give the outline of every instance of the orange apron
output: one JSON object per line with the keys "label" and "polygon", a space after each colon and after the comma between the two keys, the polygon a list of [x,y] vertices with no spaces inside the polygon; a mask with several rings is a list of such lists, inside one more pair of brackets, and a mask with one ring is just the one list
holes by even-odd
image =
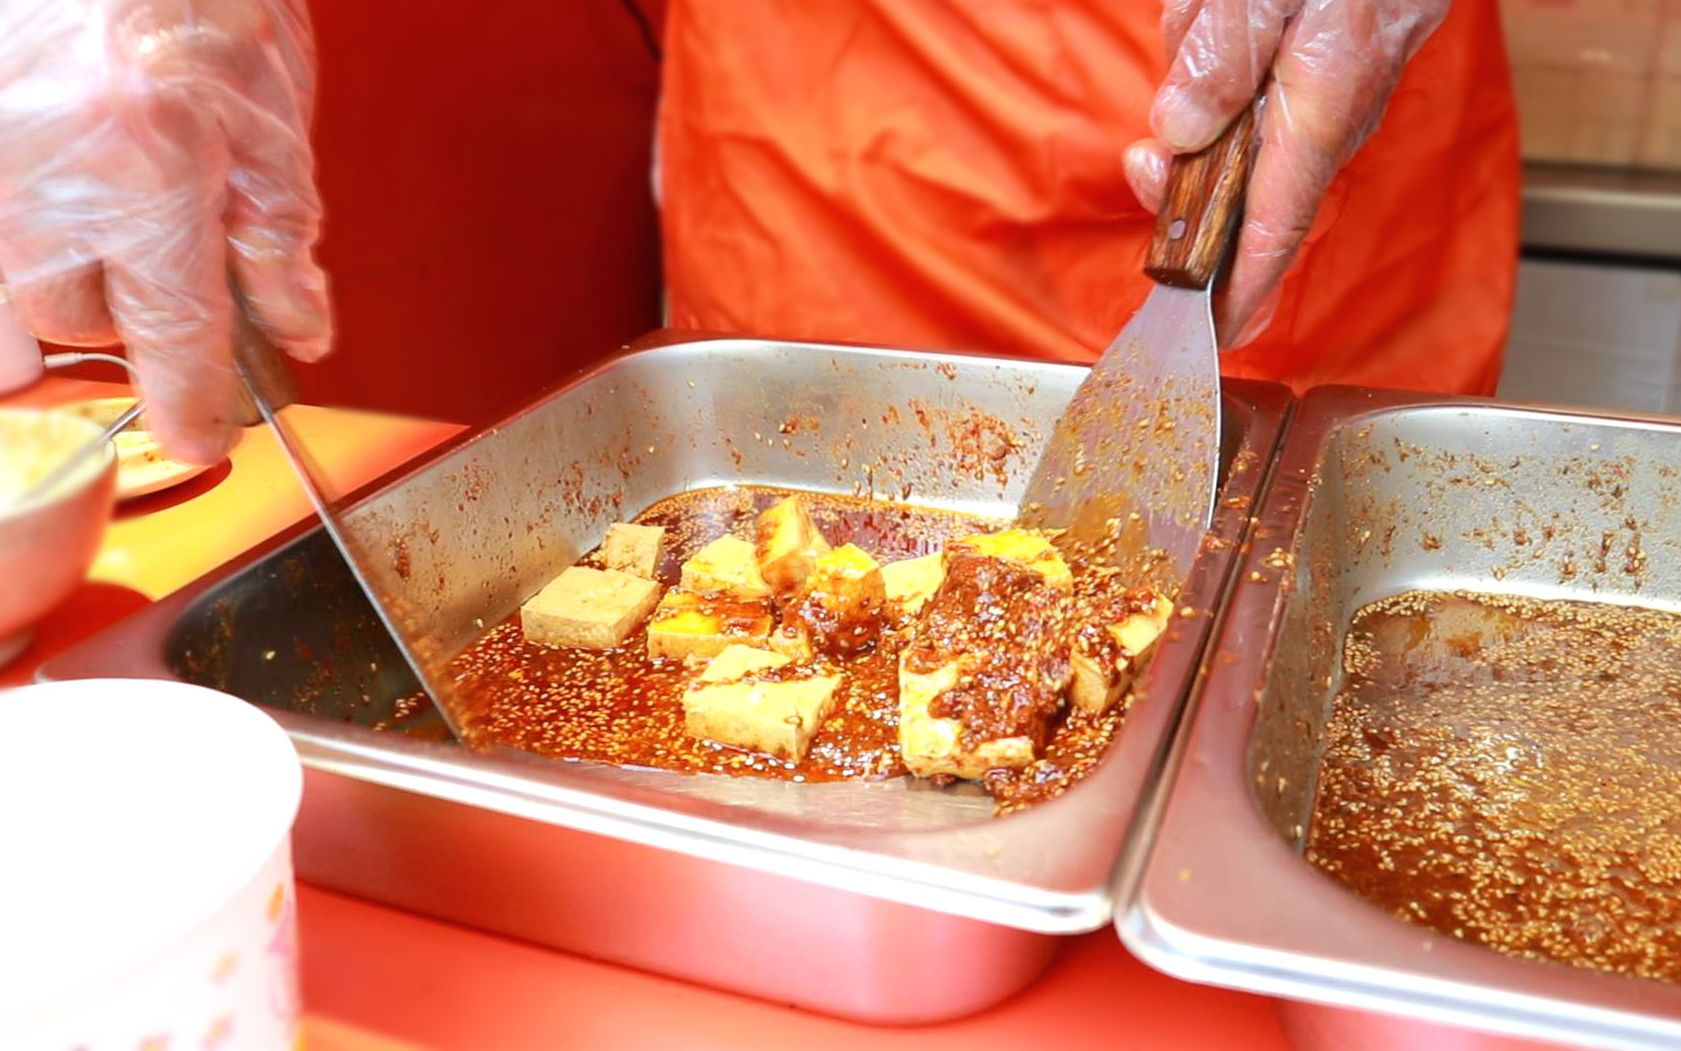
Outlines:
{"label": "orange apron", "polygon": [[[673,0],[669,14],[659,136],[666,275],[672,324],[801,338],[983,351],[1087,362],[1106,345],[1148,291],[1139,269],[1150,223],[1122,175],[1122,148],[1147,131],[1147,111],[1164,68],[1156,5],[1091,0]],[[1223,359],[1229,375],[1280,379],[1300,390],[1331,382],[1475,393],[1491,393],[1497,380],[1515,277],[1519,183],[1516,125],[1495,0],[1462,0],[1409,66],[1380,130],[1335,182],[1284,289],[1274,323],[1261,339]]]}

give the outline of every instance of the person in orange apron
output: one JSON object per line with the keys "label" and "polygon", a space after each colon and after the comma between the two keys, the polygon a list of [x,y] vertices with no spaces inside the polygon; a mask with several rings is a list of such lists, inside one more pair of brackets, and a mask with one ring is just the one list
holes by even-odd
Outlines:
{"label": "person in orange apron", "polygon": [[308,132],[314,97],[314,49],[304,0],[0,0],[0,392],[31,382],[43,366],[34,338],[67,345],[125,345],[139,375],[148,424],[173,458],[207,464],[219,460],[234,437],[240,399],[232,359],[230,274],[237,280],[256,319],[280,347],[304,361],[327,353],[332,335],[325,277],[313,257],[322,219]]}
{"label": "person in orange apron", "polygon": [[[1203,147],[1262,89],[1266,95],[1244,226],[1218,312],[1232,374],[1281,378],[1300,389],[1330,380],[1475,392],[1493,389],[1513,283],[1517,202],[1515,127],[1493,0],[1327,0],[1169,0],[1165,11],[1117,0],[809,0],[799,3],[675,1],[669,14],[660,133],[667,273],[673,322],[692,327],[1086,359],[1107,342],[1146,292],[1138,261],[1171,154]],[[24,384],[41,368],[30,334],[62,344],[125,342],[138,369],[151,425],[172,457],[211,463],[231,441],[237,386],[231,363],[232,273],[258,321],[289,354],[312,361],[331,346],[326,281],[312,255],[321,222],[308,132],[315,78],[305,0],[0,0],[0,388]]]}
{"label": "person in orange apron", "polygon": [[1169,0],[1167,8],[1107,0],[819,0],[799,3],[673,1],[668,14],[658,145],[670,321],[683,327],[1091,361],[1148,293],[1140,265],[1171,154],[1204,147],[1265,84],[1258,148],[1239,241],[1217,309],[1228,375],[1281,379],[1299,390],[1331,382],[1487,394],[1496,386],[1513,290],[1518,239],[1519,160],[1515,117],[1495,1],[1488,0],[1317,0]]}

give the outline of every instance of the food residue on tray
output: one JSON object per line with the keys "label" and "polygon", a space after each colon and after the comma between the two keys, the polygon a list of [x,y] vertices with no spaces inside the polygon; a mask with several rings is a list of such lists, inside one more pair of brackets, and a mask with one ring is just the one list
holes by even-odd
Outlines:
{"label": "food residue on tray", "polygon": [[1509,597],[1411,592],[1369,606],[1356,615],[1344,648],[1345,683],[1333,703],[1308,845],[1311,863],[1390,912],[1441,932],[1516,955],[1641,977],[1681,981],[1681,675],[1681,615],[1616,605]]}
{"label": "food residue on tray", "polygon": [[553,757],[686,772],[743,775],[810,782],[903,776],[980,780],[1005,812],[1060,794],[1097,764],[1124,716],[1130,683],[1173,613],[1165,596],[1128,588],[1119,571],[1055,546],[1054,537],[956,513],[854,498],[755,487],[701,490],[664,500],[611,531],[603,546],[552,581],[514,617],[494,627],[452,662],[458,699],[476,728],[494,741]]}

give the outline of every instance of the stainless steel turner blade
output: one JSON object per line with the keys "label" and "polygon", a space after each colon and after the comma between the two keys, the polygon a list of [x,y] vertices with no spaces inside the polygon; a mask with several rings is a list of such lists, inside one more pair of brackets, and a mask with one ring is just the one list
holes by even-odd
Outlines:
{"label": "stainless steel turner blade", "polygon": [[435,651],[421,625],[413,623],[384,562],[371,556],[384,537],[363,535],[354,521],[343,514],[342,501],[331,496],[329,482],[293,426],[287,411],[296,403],[296,390],[287,360],[253,321],[241,292],[233,285],[235,365],[257,419],[270,426],[327,533],[415,677],[456,739],[473,747],[483,747],[452,690],[445,655]]}
{"label": "stainless steel turner blade", "polygon": [[1254,110],[1246,110],[1208,150],[1175,160],[1144,268],[1158,286],[1094,365],[1056,425],[1024,494],[1018,521],[1029,527],[1066,529],[1080,547],[1100,549],[1108,562],[1124,567],[1139,582],[1176,592],[1211,521],[1219,475],[1221,398],[1217,347],[1211,308],[1212,281],[1232,239],[1247,179],[1254,123]]}

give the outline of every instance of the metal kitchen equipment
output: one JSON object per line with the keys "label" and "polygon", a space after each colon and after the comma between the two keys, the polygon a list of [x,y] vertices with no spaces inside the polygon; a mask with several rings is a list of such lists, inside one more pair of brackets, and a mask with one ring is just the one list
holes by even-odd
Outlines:
{"label": "metal kitchen equipment", "polygon": [[1057,422],[1022,498],[1022,519],[1027,525],[1065,528],[1088,543],[1105,538],[1108,522],[1136,523],[1121,530],[1115,552],[1119,562],[1171,595],[1182,579],[1212,518],[1218,484],[1221,387],[1211,296],[1213,281],[1235,232],[1251,160],[1255,112],[1246,108],[1211,147],[1174,161],[1145,261],[1145,272],[1156,284],[1146,301],[1099,358]]}
{"label": "metal kitchen equipment", "polygon": [[[325,531],[418,685],[424,690],[438,716],[456,739],[471,744],[470,728],[453,715],[458,711],[449,690],[447,654],[427,644],[425,624],[413,622],[409,614],[414,607],[403,600],[401,587],[393,580],[393,568],[375,554],[389,537],[383,528],[362,529],[360,519],[341,517],[341,501],[330,495],[326,478],[287,414],[297,401],[297,390],[286,359],[252,318],[248,302],[235,281],[229,281],[233,299],[233,345],[235,366],[246,398],[263,423],[268,425]],[[139,403],[124,419],[138,415]]]}
{"label": "metal kitchen equipment", "polygon": [[[993,819],[985,796],[905,783],[794,785],[557,762],[519,753],[476,754],[433,735],[376,731],[415,684],[320,530],[305,523],[47,665],[45,677],[164,676],[210,684],[266,706],[295,739],[309,783],[295,839],[300,876],[316,883],[562,948],[830,1013],[878,1022],[926,1021],[969,1013],[1009,995],[1039,974],[1063,934],[1096,929],[1111,918],[1111,875],[1180,710],[1289,400],[1282,387],[1233,382],[1226,391],[1223,501],[1179,598],[1182,608],[1143,677],[1140,696],[1104,762],[1067,795],[1029,812]],[[1008,517],[1048,427],[1086,373],[1073,365],[674,334],[542,395],[528,408],[372,485],[346,516],[388,531],[384,555],[443,650],[456,651],[597,542],[611,523],[675,492],[714,485],[764,483],[843,493],[859,491]]]}
{"label": "metal kitchen equipment", "polygon": [[[1316,870],[1302,857],[1329,703],[1339,684],[1341,640],[1354,612],[1372,601],[1410,589],[1515,594],[1681,609],[1681,476],[1674,470],[1681,420],[1509,406],[1481,400],[1335,388],[1314,391],[1297,407],[1208,658],[1206,680],[1191,701],[1162,794],[1157,834],[1129,908],[1117,920],[1126,944],[1146,962],[1179,977],[1300,999],[1285,1011],[1303,1047],[1314,1033],[1372,1048],[1430,1046],[1429,1023],[1445,1023],[1570,1044],[1627,1048],[1681,1045],[1681,987],[1510,957],[1396,919]],[[1625,558],[1595,558],[1609,538],[1615,552],[1629,546],[1632,522],[1648,555],[1637,572]]]}

